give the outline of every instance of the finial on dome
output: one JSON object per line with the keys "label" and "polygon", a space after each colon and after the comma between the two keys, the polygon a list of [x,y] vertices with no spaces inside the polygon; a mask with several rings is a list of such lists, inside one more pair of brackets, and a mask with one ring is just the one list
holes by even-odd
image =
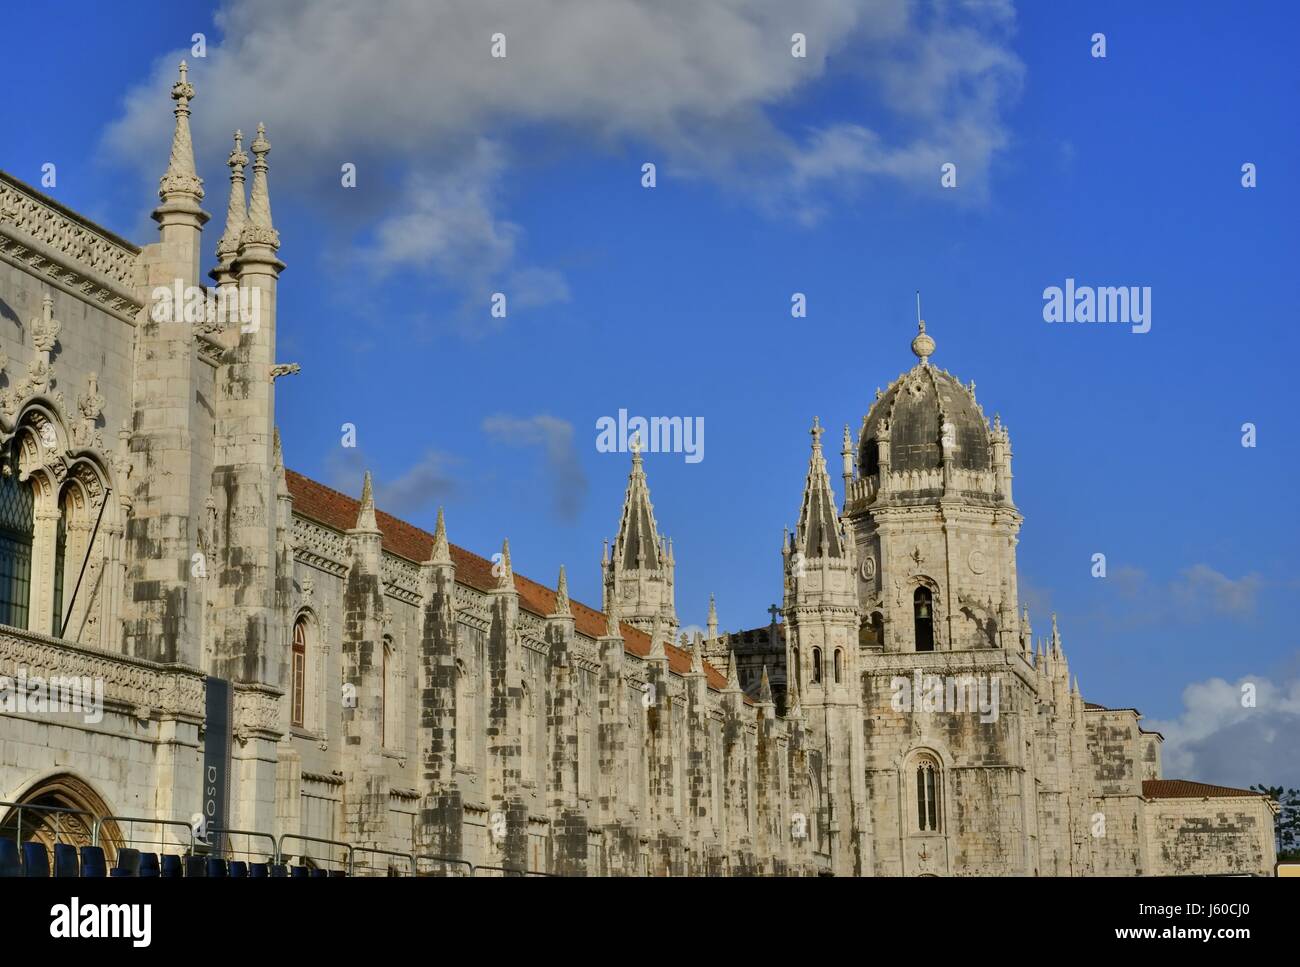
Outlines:
{"label": "finial on dome", "polygon": [[925,322],[921,316],[920,293],[917,289],[917,306],[918,334],[911,343],[911,349],[923,365],[928,366],[928,359],[934,352],[936,345],[934,339],[926,333]]}

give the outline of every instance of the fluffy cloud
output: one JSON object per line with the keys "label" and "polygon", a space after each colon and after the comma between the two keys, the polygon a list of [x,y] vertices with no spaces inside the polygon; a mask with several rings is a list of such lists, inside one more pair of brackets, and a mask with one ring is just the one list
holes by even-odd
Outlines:
{"label": "fluffy cloud", "polygon": [[1212,618],[1238,620],[1250,619],[1257,613],[1260,594],[1267,584],[1260,574],[1250,573],[1237,578],[1228,577],[1206,564],[1198,563],[1182,571],[1175,579],[1163,583],[1156,581],[1143,569],[1128,565],[1114,568],[1105,580],[1103,590],[1112,589],[1116,595],[1096,617],[1105,626],[1122,630],[1169,623],[1187,624],[1198,623]]}
{"label": "fluffy cloud", "polygon": [[[1294,670],[1271,679],[1264,676],[1247,676],[1233,683],[1217,678],[1188,685],[1183,693],[1183,711],[1177,719],[1167,721],[1149,720],[1143,726],[1164,734],[1163,761],[1164,775],[1244,788],[1259,783],[1300,787],[1300,760],[1295,751],[1295,741],[1300,732],[1300,673]],[[1254,686],[1254,707],[1242,705],[1246,685]]]}
{"label": "fluffy cloud", "polygon": [[[195,139],[206,171],[214,171],[234,128],[267,120],[274,147],[273,170],[292,170],[295,178],[275,181],[275,192],[310,189],[315,206],[342,208],[338,166],[354,161],[367,199],[347,201],[364,254],[375,269],[426,268],[478,295],[486,279],[525,286],[533,303],[565,299],[568,289],[553,269],[521,263],[522,228],[503,215],[499,189],[512,156],[528,133],[544,132],[557,144],[648,147],[668,170],[744,191],[756,204],[811,222],[821,210],[828,188],[877,177],[937,185],[939,163],[957,161],[963,197],[979,197],[986,188],[990,160],[1008,141],[1001,112],[1018,90],[1023,68],[1008,46],[1015,15],[1009,2],[939,2],[915,5],[904,0],[808,0],[794,8],[785,0],[755,0],[746,4],[613,0],[594,5],[576,0],[393,0],[364,4],[341,0],[268,4],[228,0],[216,18],[222,35],[193,66]],[[162,57],[148,80],[128,95],[123,115],[105,133],[111,151],[152,175],[161,164],[171,125],[165,97],[184,49]],[[847,81],[849,96],[835,101],[839,116],[801,117],[797,109],[808,86],[827,78]],[[791,57],[791,34],[807,35],[808,57]],[[491,36],[506,34],[507,57],[490,57]]]}
{"label": "fluffy cloud", "polygon": [[[378,509],[398,517],[415,515],[458,493],[461,488],[453,473],[457,458],[435,451],[429,451],[416,463],[396,478],[386,480],[372,472],[375,502]],[[365,469],[373,469],[364,453],[355,447],[333,451],[328,463],[327,473],[331,486],[354,497],[360,497]]]}
{"label": "fluffy cloud", "polygon": [[552,491],[552,505],[557,517],[565,521],[575,520],[580,512],[587,490],[588,482],[579,460],[574,440],[574,426],[567,421],[545,414],[530,417],[493,416],[484,420],[483,429],[490,437],[509,445],[523,447],[541,447]]}

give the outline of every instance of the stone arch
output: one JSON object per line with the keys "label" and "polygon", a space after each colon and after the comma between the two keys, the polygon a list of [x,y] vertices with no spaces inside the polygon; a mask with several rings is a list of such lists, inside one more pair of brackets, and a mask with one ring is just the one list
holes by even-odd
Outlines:
{"label": "stone arch", "polygon": [[[0,836],[42,843],[51,854],[56,842],[70,843],[77,846],[90,845],[95,822],[103,818],[99,842],[110,865],[115,863],[118,851],[125,843],[120,827],[110,818],[112,811],[106,801],[90,783],[73,773],[63,772],[53,774],[33,782],[13,800],[25,808],[21,810],[21,832],[18,827],[20,810],[16,807],[9,807],[0,823]],[[52,807],[42,811],[41,806]]]}
{"label": "stone arch", "polygon": [[[907,616],[907,627],[911,634],[912,651],[934,651],[945,650],[941,633],[944,623],[942,619],[943,601],[938,582],[924,574],[916,574],[908,581],[903,602]],[[927,630],[929,647],[921,647],[926,641]]]}
{"label": "stone arch", "polygon": [[99,647],[113,646],[111,630],[120,611],[124,577],[120,567],[123,511],[121,493],[116,501],[109,498],[113,479],[106,461],[93,450],[75,449],[57,406],[43,399],[33,399],[23,407],[8,438],[15,455],[17,480],[30,486],[35,500],[28,629]]}

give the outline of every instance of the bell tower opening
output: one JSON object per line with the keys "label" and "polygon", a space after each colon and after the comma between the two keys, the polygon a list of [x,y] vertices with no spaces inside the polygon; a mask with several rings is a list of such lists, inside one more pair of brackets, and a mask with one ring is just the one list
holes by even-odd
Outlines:
{"label": "bell tower opening", "polygon": [[933,604],[931,591],[927,588],[922,586],[917,588],[914,594],[914,612],[915,650],[919,652],[934,651],[933,616]]}

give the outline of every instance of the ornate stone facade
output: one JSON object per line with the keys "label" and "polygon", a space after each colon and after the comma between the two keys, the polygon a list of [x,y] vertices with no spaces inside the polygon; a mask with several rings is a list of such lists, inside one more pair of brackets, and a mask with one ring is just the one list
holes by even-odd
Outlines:
{"label": "ornate stone facade", "polygon": [[229,826],[289,838],[288,851],[320,857],[332,849],[294,836],[352,844],[435,872],[462,858],[483,868],[608,875],[928,875],[1268,872],[1272,865],[1271,806],[1257,795],[1160,779],[1159,736],[1141,730],[1138,713],[1086,705],[1070,675],[1059,631],[1037,644],[1019,602],[1015,551],[1022,519],[1011,497],[1011,436],[997,419],[990,426],[969,387],[929,363],[937,343],[923,328],[912,345],[920,362],[878,395],[856,435],[843,431],[843,504],[834,495],[816,422],[797,526],[782,548],[783,599],[760,628],[720,633],[711,602],[708,635],[679,641],[673,546],[659,532],[640,453],[635,453],[617,535],[602,557],[602,611],[570,599],[563,571],[554,590],[513,573],[507,544],[495,564],[450,543],[441,513],[433,535],[382,513],[368,483],[358,501],[285,469],[274,422],[276,379],[297,369],[275,358],[280,237],[271,220],[267,131],[258,125],[246,201],[243,135],[235,133],[226,221],[206,295],[258,294],[256,323],[154,312],[159,288],[199,288],[204,188],[194,169],[189,117],[195,91],[183,71],[172,89],[176,132],[154,212],[161,237],[142,248],[121,240],[7,175],[0,178],[0,496],[16,507],[4,551],[27,568],[27,589],[5,593],[0,676],[89,676],[104,684],[102,719],[0,709],[0,801],[68,803],[89,815],[152,818],[156,836],[181,849],[203,801],[203,750],[214,738],[204,701],[218,678],[232,684]]}

